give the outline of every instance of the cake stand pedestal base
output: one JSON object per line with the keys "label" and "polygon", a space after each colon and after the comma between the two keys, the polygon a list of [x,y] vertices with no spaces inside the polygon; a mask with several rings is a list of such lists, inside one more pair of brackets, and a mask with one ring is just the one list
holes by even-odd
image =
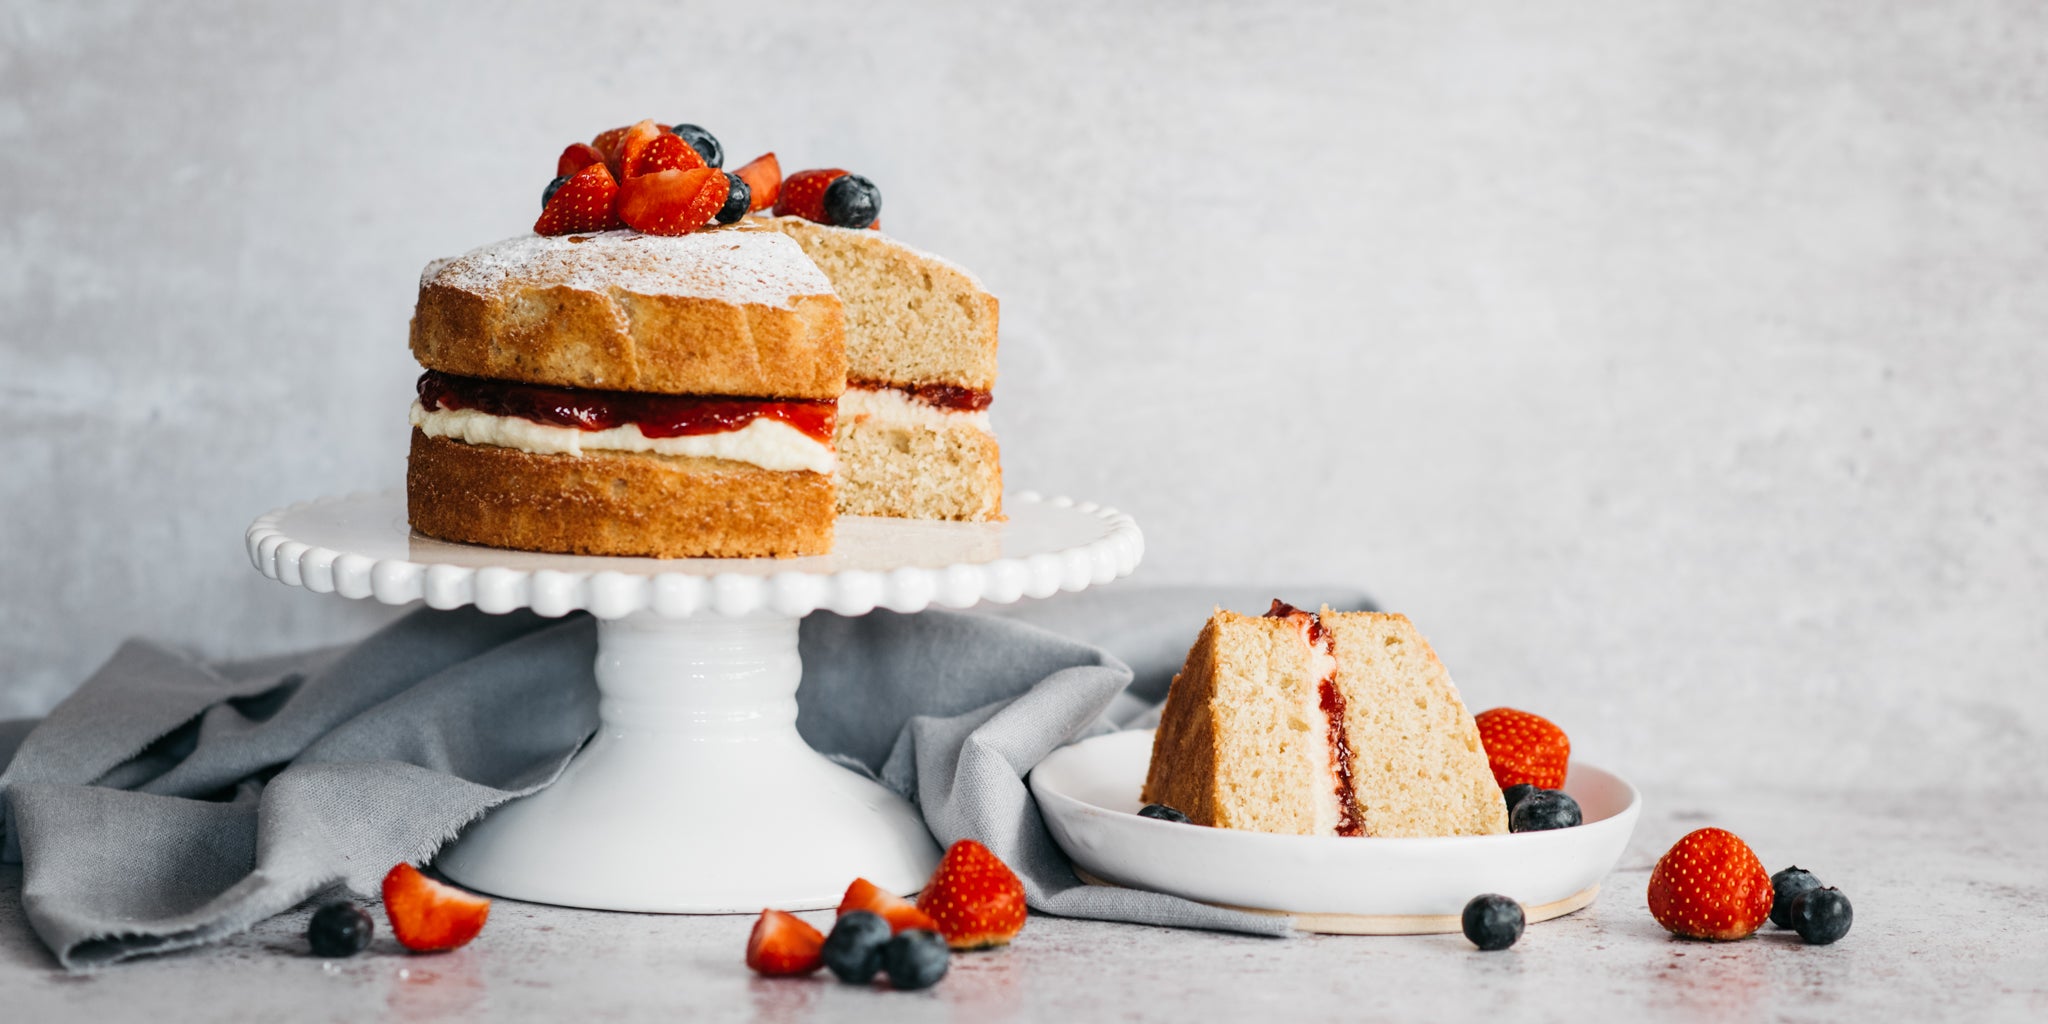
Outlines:
{"label": "cake stand pedestal base", "polygon": [[886,890],[907,894],[924,885],[940,853],[911,804],[884,787],[811,751],[795,729],[799,618],[768,613],[677,618],[638,612],[600,622],[596,677],[601,697],[599,730],[556,782],[535,795],[503,805],[469,828],[436,862],[443,872],[466,887],[514,899],[596,909],[681,913],[755,913],[765,907],[795,910],[834,907],[853,878],[864,877]]}

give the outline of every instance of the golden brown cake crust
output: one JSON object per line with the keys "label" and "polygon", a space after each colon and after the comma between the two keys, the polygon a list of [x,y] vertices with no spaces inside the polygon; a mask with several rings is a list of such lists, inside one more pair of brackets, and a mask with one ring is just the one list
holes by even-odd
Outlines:
{"label": "golden brown cake crust", "polygon": [[575,554],[667,557],[788,557],[829,552],[835,513],[831,478],[811,471],[781,472],[723,460],[634,453],[538,454],[426,436],[413,430],[407,480],[409,520],[415,531],[440,539],[511,549]]}
{"label": "golden brown cake crust", "polygon": [[843,306],[825,277],[788,237],[760,226],[741,225],[671,238],[616,232],[554,238],[523,236],[430,265],[423,275],[411,331],[411,350],[424,367],[453,374],[595,389],[758,397],[836,398],[844,389],[847,371]]}

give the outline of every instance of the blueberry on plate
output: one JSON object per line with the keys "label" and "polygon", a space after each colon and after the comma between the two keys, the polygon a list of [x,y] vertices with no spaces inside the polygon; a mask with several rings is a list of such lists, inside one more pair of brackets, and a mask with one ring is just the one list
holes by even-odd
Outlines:
{"label": "blueberry on plate", "polygon": [[1145,805],[1138,813],[1139,815],[1164,821],[1180,823],[1189,823],[1190,819],[1181,811],[1166,805],[1154,803]]}
{"label": "blueberry on plate", "polygon": [[1549,830],[1579,826],[1582,822],[1582,812],[1576,800],[1559,790],[1539,790],[1518,801],[1510,817],[1510,831],[1517,833]]}
{"label": "blueberry on plate", "polygon": [[1525,917],[1521,905],[1516,901],[1501,894],[1483,894],[1473,898],[1464,908],[1461,921],[1464,935],[1482,951],[1494,951],[1508,948],[1518,940],[1525,928]]}
{"label": "blueberry on plate", "polygon": [[881,197],[878,187],[864,176],[848,173],[835,178],[826,189],[822,198],[822,209],[828,223],[839,227],[857,229],[866,228],[878,218],[881,207]]}
{"label": "blueberry on plate", "polygon": [[719,224],[731,224],[737,221],[748,212],[751,202],[751,186],[736,174],[728,172],[724,175],[728,180],[729,191],[728,198],[715,216],[715,222]]}
{"label": "blueberry on plate", "polygon": [[544,190],[543,197],[543,210],[552,197],[569,179],[572,175],[562,175],[551,180]]}
{"label": "blueberry on plate", "polygon": [[711,168],[721,168],[723,157],[722,145],[709,131],[695,124],[679,124],[669,128],[670,132],[684,139]]}
{"label": "blueberry on plate", "polygon": [[1812,873],[1795,865],[1782,870],[1770,876],[1775,894],[1769,918],[1772,923],[1781,928],[1793,928],[1792,908],[1797,897],[1803,893],[1820,887],[1821,883]]}
{"label": "blueberry on plate", "polygon": [[374,931],[374,924],[369,915],[352,903],[339,900],[321,907],[310,919],[307,934],[312,955],[323,957],[349,957],[367,948]]}
{"label": "blueberry on plate", "polygon": [[1790,914],[1792,926],[1804,941],[1810,944],[1823,945],[1833,943],[1847,934],[1852,923],[1853,913],[1849,899],[1832,886],[1807,890],[1797,895],[1793,901]]}
{"label": "blueberry on plate", "polygon": [[1511,815],[1516,805],[1529,795],[1539,791],[1539,787],[1529,783],[1522,783],[1507,787],[1502,791],[1507,812]]}
{"label": "blueberry on plate", "polygon": [[882,953],[883,968],[894,988],[907,991],[926,988],[934,984],[948,972],[950,952],[946,940],[936,932],[923,929],[909,929],[897,934],[884,945]]}
{"label": "blueberry on plate", "polygon": [[853,984],[867,984],[882,968],[883,950],[892,937],[892,926],[879,915],[872,912],[855,910],[840,915],[822,946],[822,958],[825,966],[842,981]]}

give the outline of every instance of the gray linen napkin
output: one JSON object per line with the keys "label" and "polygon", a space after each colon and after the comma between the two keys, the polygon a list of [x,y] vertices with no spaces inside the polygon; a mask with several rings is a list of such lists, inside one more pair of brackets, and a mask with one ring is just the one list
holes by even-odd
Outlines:
{"label": "gray linen napkin", "polygon": [[[41,723],[0,722],[0,857],[23,862],[23,905],[31,926],[67,969],[93,968],[132,956],[198,945],[248,927],[336,884],[372,894],[391,863],[424,861],[479,814],[549,784],[596,725],[593,619],[417,610],[356,645],[252,663],[209,666],[148,642],[131,641]],[[972,836],[989,846],[1024,878],[1030,906],[1048,914],[1282,935],[1285,923],[1156,894],[1080,884],[1041,821],[1023,778],[1053,748],[1113,728],[1155,704],[1212,605],[1257,612],[1275,592],[1305,606],[1369,607],[1364,594],[1337,588],[1240,589],[1117,587],[974,614],[940,611],[847,618],[818,612],[802,624],[798,730],[815,749],[867,770],[915,801],[941,843]]]}

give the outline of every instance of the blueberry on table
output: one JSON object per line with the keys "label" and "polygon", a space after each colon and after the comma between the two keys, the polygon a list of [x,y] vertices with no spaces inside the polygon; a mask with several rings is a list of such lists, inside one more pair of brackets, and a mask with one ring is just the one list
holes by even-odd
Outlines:
{"label": "blueberry on table", "polygon": [[692,147],[704,161],[707,167],[721,168],[723,159],[722,145],[709,131],[695,124],[679,124],[668,129],[671,133],[680,137]]}
{"label": "blueberry on table", "polygon": [[312,955],[323,957],[345,957],[354,955],[367,947],[374,931],[374,924],[368,914],[350,902],[339,901],[322,906],[310,919],[307,934]]}
{"label": "blueberry on table", "polygon": [[715,215],[714,219],[717,224],[731,224],[737,221],[748,212],[751,202],[751,186],[736,174],[728,172],[724,175],[728,180],[729,192],[724,204]]}
{"label": "blueberry on table", "polygon": [[1503,797],[1507,812],[1511,815],[1516,805],[1529,795],[1539,791],[1539,787],[1529,783],[1520,783],[1503,789]]}
{"label": "blueberry on table", "polygon": [[827,223],[839,227],[857,229],[866,228],[878,218],[881,207],[881,197],[878,187],[870,180],[860,175],[849,173],[836,178],[825,190],[822,200],[822,207]]}
{"label": "blueberry on table", "polygon": [[1832,886],[1807,890],[1794,897],[1790,914],[1793,928],[1806,943],[1818,945],[1831,944],[1846,935],[1852,923],[1853,913],[1849,899]]}
{"label": "blueberry on table", "polygon": [[1520,800],[1510,815],[1510,831],[1517,833],[1551,830],[1579,826],[1582,822],[1582,812],[1576,801],[1562,791],[1540,789]]}
{"label": "blueberry on table", "polygon": [[823,944],[822,957],[825,966],[844,983],[867,984],[882,968],[883,950],[892,937],[892,927],[884,918],[873,912],[856,910],[840,915]]}
{"label": "blueberry on table", "polygon": [[1139,815],[1164,821],[1180,823],[1189,823],[1190,819],[1182,812],[1169,806],[1154,803],[1144,806],[1138,813]]}
{"label": "blueberry on table", "polygon": [[1494,951],[1509,948],[1519,939],[1525,927],[1525,917],[1521,905],[1516,901],[1501,894],[1483,894],[1470,900],[1462,912],[1462,927],[1464,935],[1482,951]]}
{"label": "blueberry on table", "polygon": [[932,986],[948,972],[950,952],[946,940],[936,932],[923,929],[910,929],[897,934],[884,945],[882,955],[883,967],[893,987],[899,990],[916,990]]}
{"label": "blueberry on table", "polygon": [[561,175],[551,180],[544,190],[543,197],[543,209],[545,209],[548,203],[556,192],[568,181],[571,175]]}
{"label": "blueberry on table", "polygon": [[1820,888],[1821,883],[1811,872],[1793,865],[1770,876],[1774,891],[1774,900],[1770,914],[1771,922],[1781,928],[1793,928],[1792,907],[1797,897],[1810,890]]}

